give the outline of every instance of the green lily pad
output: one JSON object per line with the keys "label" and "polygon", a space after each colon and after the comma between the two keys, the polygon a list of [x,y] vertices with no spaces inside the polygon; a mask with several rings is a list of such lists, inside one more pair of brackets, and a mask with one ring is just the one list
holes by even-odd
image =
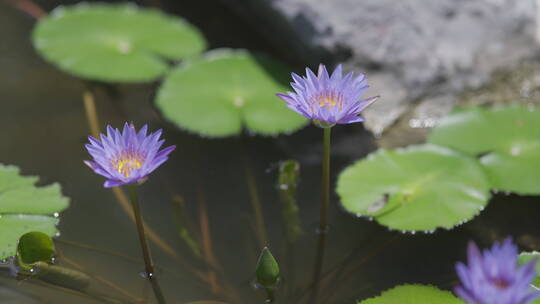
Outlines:
{"label": "green lily pad", "polygon": [[401,285],[403,286],[398,286],[384,292],[379,297],[371,298],[357,303],[360,304],[463,304],[463,301],[452,294],[452,292],[440,290],[433,286],[417,285]]}
{"label": "green lily pad", "polygon": [[19,175],[19,171],[16,167],[0,165],[0,260],[16,254],[18,240],[23,235],[29,232],[42,232],[50,236],[57,234],[56,224],[58,223],[57,213],[65,209],[68,205],[68,199],[62,196],[60,187],[57,183],[37,188],[34,184],[38,181],[38,177],[24,177]]}
{"label": "green lily pad", "polygon": [[442,145],[473,155],[478,155],[483,166],[494,189],[501,191],[509,191],[526,195],[535,195],[540,194],[540,136],[540,110],[522,105],[515,104],[508,106],[490,109],[477,107],[462,109],[451,114],[440,122],[439,126],[434,129],[428,139],[430,143]]}
{"label": "green lily pad", "polygon": [[200,54],[205,48],[206,44],[199,31],[180,18],[166,15],[155,9],[144,9],[132,4],[81,3],[73,6],[60,6],[53,10],[49,16],[40,19],[33,32],[33,43],[40,55],[50,62],[66,72],[82,78],[107,82],[141,82],[153,80],[163,75],[169,68],[168,60],[177,60]]}
{"label": "green lily pad", "polygon": [[525,264],[534,259],[538,260],[537,261],[535,268],[536,268],[536,277],[533,281],[532,283],[536,288],[540,288],[540,252],[533,251],[535,252],[523,252],[519,254],[518,259],[518,263],[521,265]]}
{"label": "green lily pad", "polygon": [[354,214],[373,218],[381,224],[393,229],[408,231],[432,231],[439,227],[449,229],[472,218],[486,206],[491,195],[489,189],[490,185],[483,171],[475,159],[465,154],[435,145],[421,145],[395,150],[380,150],[350,166],[339,175],[337,186],[337,192],[341,199],[341,203],[346,210]]}
{"label": "green lily pad", "polygon": [[182,63],[168,75],[158,92],[156,104],[166,118],[183,128],[201,135],[212,137],[221,137],[239,134],[244,126],[253,132],[265,135],[274,135],[280,133],[294,131],[308,123],[305,118],[287,108],[285,103],[275,96],[275,92],[280,92],[287,89],[285,85],[289,77],[289,69],[284,66],[265,57],[238,50],[218,50],[207,53],[204,57]]}

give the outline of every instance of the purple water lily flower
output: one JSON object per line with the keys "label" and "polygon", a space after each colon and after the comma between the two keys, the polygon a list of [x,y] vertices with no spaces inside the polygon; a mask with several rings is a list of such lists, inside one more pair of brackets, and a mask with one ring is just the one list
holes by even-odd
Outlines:
{"label": "purple water lily flower", "polygon": [[346,76],[342,77],[342,66],[338,65],[330,77],[325,66],[320,64],[317,77],[310,69],[306,68],[306,76],[302,77],[292,72],[292,77],[294,81],[291,85],[295,92],[287,92],[287,94],[277,94],[278,97],[285,101],[290,109],[310,119],[317,125],[321,127],[330,127],[336,124],[347,124],[363,121],[363,118],[358,114],[377,99],[379,97],[372,97],[367,99],[361,100],[362,96],[368,87],[367,83],[367,79],[363,73],[357,76],[350,72]]}
{"label": "purple water lily flower", "polygon": [[461,263],[457,263],[456,270],[462,284],[455,288],[455,293],[469,304],[526,304],[539,297],[540,297],[540,291],[531,291],[531,282],[536,276],[535,266],[536,262],[535,259],[522,266],[518,266],[517,262],[518,254],[518,249],[512,242],[511,238],[507,238],[503,243],[495,243],[490,250],[484,250],[482,254],[477,246],[471,241],[468,246],[468,265]]}
{"label": "purple water lily flower", "polygon": [[154,170],[168,159],[168,156],[175,148],[174,144],[158,151],[165,141],[159,139],[162,133],[161,129],[153,133],[147,134],[148,125],[144,125],[137,133],[134,126],[126,123],[121,133],[119,129],[114,129],[110,126],[107,126],[107,135],[100,134],[100,141],[91,136],[88,137],[90,144],[84,145],[94,160],[84,162],[97,173],[107,178],[103,186],[107,188],[139,182],[143,180]]}

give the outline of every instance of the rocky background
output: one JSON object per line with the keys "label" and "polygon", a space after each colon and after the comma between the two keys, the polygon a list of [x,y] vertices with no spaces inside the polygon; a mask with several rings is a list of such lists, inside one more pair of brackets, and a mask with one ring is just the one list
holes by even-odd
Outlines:
{"label": "rocky background", "polygon": [[[538,0],[290,0],[219,0],[247,22],[275,48],[283,57],[295,62],[305,62],[314,67],[320,62],[331,64],[342,62],[349,68],[367,72],[372,86],[371,94],[381,94],[381,100],[366,111],[366,127],[378,135],[383,135],[380,142],[381,146],[394,146],[421,139],[426,129],[436,124],[438,118],[450,111],[458,103],[488,103],[521,99],[531,102],[537,101],[535,91],[540,83],[536,60],[538,49]],[[493,90],[502,89],[500,93]]]}

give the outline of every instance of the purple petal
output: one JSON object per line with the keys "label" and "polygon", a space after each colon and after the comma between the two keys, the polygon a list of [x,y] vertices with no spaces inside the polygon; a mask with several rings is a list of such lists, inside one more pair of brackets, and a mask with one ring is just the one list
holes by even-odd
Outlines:
{"label": "purple petal", "polygon": [[119,186],[126,184],[125,183],[119,180],[108,180],[104,182],[104,186],[105,188],[109,188]]}
{"label": "purple petal", "polygon": [[[100,141],[89,136],[89,144],[84,145],[93,159],[85,162],[94,172],[107,178],[104,187],[112,187],[132,183],[147,177],[155,168],[167,160],[168,155],[174,150],[175,146],[170,146],[160,151],[160,149],[164,142],[160,137],[162,133],[162,129],[147,135],[148,128],[145,124],[138,132],[132,124],[125,123],[122,131],[107,125],[107,133],[99,135]],[[122,161],[122,167],[117,166]]]}

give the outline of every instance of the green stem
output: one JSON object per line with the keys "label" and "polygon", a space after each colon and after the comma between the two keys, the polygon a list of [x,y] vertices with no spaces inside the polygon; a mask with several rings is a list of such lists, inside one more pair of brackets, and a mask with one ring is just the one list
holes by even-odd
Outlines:
{"label": "green stem", "polygon": [[322,185],[321,196],[320,217],[318,231],[318,240],[313,279],[313,291],[309,303],[316,303],[318,297],[321,273],[323,265],[325,246],[325,242],[327,231],[327,212],[329,204],[330,184],[330,156],[331,134],[331,127],[327,128],[323,128],[323,148],[322,171]]}
{"label": "green stem", "polygon": [[265,287],[266,295],[267,293],[267,298],[265,302],[266,303],[274,303],[275,299],[274,289],[273,288],[269,288]]}
{"label": "green stem", "polygon": [[152,286],[155,296],[159,304],[165,304],[166,302],[160,287],[156,276],[155,275],[155,271],[151,256],[150,251],[146,237],[144,227],[137,191],[136,185],[127,185],[129,192],[138,233],[139,241],[141,246],[143,257],[145,263],[145,267],[146,277],[150,282]]}

